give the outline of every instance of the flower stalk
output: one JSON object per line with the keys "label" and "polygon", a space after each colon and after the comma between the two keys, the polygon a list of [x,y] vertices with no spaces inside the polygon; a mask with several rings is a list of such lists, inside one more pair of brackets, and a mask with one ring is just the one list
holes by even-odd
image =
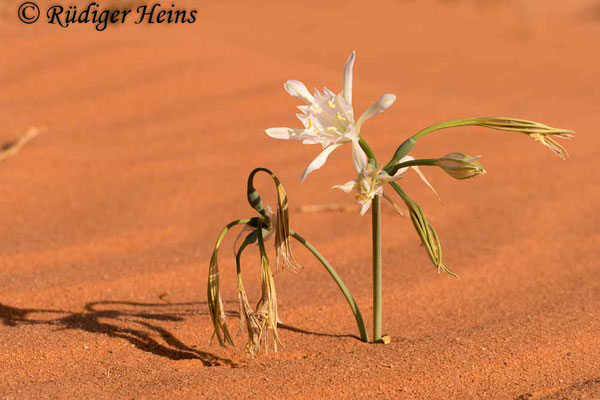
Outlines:
{"label": "flower stalk", "polygon": [[372,233],[373,277],[373,342],[379,342],[382,338],[382,273],[381,250],[381,195],[376,195],[372,203]]}
{"label": "flower stalk", "polygon": [[[382,342],[382,321],[383,317],[382,306],[382,271],[381,248],[381,195],[376,195],[372,202],[372,269],[373,309],[373,343]],[[367,156],[370,163],[375,166],[379,166],[374,154],[368,143],[361,137],[359,141],[360,146]]]}

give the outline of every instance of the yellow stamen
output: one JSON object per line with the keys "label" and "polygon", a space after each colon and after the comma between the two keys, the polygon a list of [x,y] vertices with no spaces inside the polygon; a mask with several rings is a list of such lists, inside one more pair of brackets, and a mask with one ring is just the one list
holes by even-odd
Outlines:
{"label": "yellow stamen", "polygon": [[328,131],[336,134],[339,134],[338,128],[334,126],[329,126],[325,129]]}
{"label": "yellow stamen", "polygon": [[336,106],[332,100],[332,99],[328,100],[327,102],[330,108],[335,109],[336,107]]}
{"label": "yellow stamen", "polygon": [[346,118],[343,116],[338,112],[336,114],[337,119],[343,122],[347,122],[347,118]]}

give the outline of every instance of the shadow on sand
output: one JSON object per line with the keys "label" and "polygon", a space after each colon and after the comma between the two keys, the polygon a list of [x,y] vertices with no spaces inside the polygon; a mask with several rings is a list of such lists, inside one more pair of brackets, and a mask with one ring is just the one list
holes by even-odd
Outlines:
{"label": "shadow on sand", "polygon": [[140,350],[173,360],[198,359],[206,366],[235,365],[232,361],[195,348],[187,345],[177,338],[166,329],[156,324],[160,322],[183,322],[186,316],[198,314],[197,306],[206,303],[143,303],[118,301],[87,302],[82,313],[62,310],[42,309],[20,309],[0,304],[0,323],[10,327],[21,325],[47,325],[66,330],[80,330],[86,332],[104,335],[113,338],[124,339]]}
{"label": "shadow on sand", "polygon": [[[7,327],[44,325],[56,327],[60,330],[77,330],[125,340],[140,350],[173,360],[182,360],[195,359],[200,361],[206,366],[237,366],[232,360],[220,357],[185,344],[166,329],[157,324],[161,322],[183,322],[186,317],[193,315],[206,315],[206,311],[198,311],[199,306],[205,306],[207,302],[173,303],[146,303],[122,301],[100,301],[86,303],[82,312],[76,312],[65,310],[16,308],[0,303],[0,322]],[[279,328],[297,333],[328,337],[348,337],[360,340],[356,335],[338,335],[308,331],[284,324],[279,324]],[[238,316],[238,312],[228,312],[228,316]]]}

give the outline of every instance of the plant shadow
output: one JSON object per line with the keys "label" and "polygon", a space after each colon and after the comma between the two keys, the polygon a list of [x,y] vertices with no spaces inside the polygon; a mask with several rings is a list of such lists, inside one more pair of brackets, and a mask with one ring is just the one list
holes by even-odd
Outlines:
{"label": "plant shadow", "polygon": [[[206,302],[171,303],[146,303],[126,301],[99,301],[86,303],[81,312],[53,309],[16,308],[0,303],[0,324],[8,327],[46,325],[62,330],[75,330],[107,336],[111,338],[125,340],[140,350],[173,360],[200,360],[204,366],[223,366],[237,367],[236,363],[229,359],[218,356],[186,344],[158,323],[183,322],[188,317],[194,315],[206,315],[207,311],[199,311],[197,306],[206,305]],[[293,332],[315,336],[339,338],[352,338],[360,340],[357,336],[348,334],[333,334],[313,332],[285,324],[279,323],[278,328]],[[235,311],[229,311],[225,313],[231,317],[236,317],[240,314]]]}
{"label": "plant shadow", "polygon": [[360,337],[356,335],[348,334],[339,334],[321,333],[307,330],[296,327],[283,323],[279,322],[277,326],[281,329],[286,330],[293,332],[298,333],[314,336],[326,337],[335,338],[350,338],[355,339],[360,341]]}
{"label": "plant shadow", "polygon": [[235,366],[234,362],[188,345],[183,342],[166,329],[158,325],[159,322],[179,322],[184,321],[186,316],[198,314],[197,306],[205,303],[196,302],[186,303],[145,303],[121,301],[99,301],[85,304],[83,312],[48,309],[23,309],[0,304],[0,323],[9,327],[14,327],[24,325],[46,325],[56,327],[60,330],[80,330],[86,332],[103,335],[113,338],[126,340],[140,350],[173,360],[200,360],[204,366]]}

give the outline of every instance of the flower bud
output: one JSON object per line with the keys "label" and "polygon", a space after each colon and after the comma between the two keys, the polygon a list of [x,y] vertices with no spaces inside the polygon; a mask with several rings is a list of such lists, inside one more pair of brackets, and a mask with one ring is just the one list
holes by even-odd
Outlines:
{"label": "flower bud", "polygon": [[451,153],[443,157],[436,159],[435,165],[441,167],[447,174],[456,179],[467,179],[479,175],[485,174],[486,172],[481,163],[476,160],[480,157],[472,157],[462,153],[454,152],[456,153]]}

